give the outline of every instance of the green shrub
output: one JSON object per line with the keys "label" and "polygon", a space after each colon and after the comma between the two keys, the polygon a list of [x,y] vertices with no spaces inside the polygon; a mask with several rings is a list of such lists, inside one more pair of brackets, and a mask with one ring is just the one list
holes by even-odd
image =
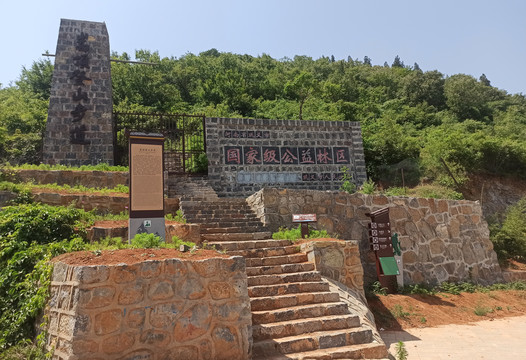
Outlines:
{"label": "green shrub", "polygon": [[342,183],[340,187],[340,191],[349,193],[350,194],[356,192],[356,186],[353,180],[352,174],[350,174],[350,170],[346,167],[344,166],[340,169],[343,173]]}
{"label": "green shrub", "polygon": [[196,246],[196,244],[192,242],[188,241],[185,241],[176,236],[173,236],[172,239],[172,243],[174,248],[179,249],[180,246],[183,245],[187,246],[190,248],[192,248]]}
{"label": "green shrub", "polygon": [[31,192],[26,186],[6,181],[2,181],[0,184],[0,190],[5,191],[9,191],[16,194],[15,199],[11,200],[11,204],[29,204],[33,202],[33,197]]}
{"label": "green shrub", "polygon": [[492,227],[491,239],[494,245],[494,248],[500,260],[503,261],[510,258],[515,258],[519,260],[526,260],[526,196],[514,205],[510,206],[507,211],[501,227],[498,226]]}
{"label": "green shrub", "polygon": [[376,185],[372,179],[369,179],[365,182],[364,182],[361,188],[360,192],[364,194],[370,194],[368,195],[374,194],[374,193],[376,190]]}
{"label": "green shrub", "polygon": [[139,233],[141,234],[136,234],[131,240],[131,247],[134,248],[158,248],[161,246],[162,240],[160,237],[154,234],[150,233]]}
{"label": "green shrub", "polygon": [[34,323],[44,306],[48,296],[50,279],[52,267],[49,263],[50,259],[62,253],[84,249],[86,245],[83,239],[78,237],[79,233],[84,234],[83,230],[92,216],[82,210],[37,204],[6,207],[0,213],[0,309],[2,309],[0,317],[0,349],[8,348],[26,339],[34,338]]}

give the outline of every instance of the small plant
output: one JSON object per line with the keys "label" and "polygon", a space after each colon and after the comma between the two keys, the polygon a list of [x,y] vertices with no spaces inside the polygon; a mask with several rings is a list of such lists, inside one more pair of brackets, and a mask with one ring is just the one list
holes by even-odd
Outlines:
{"label": "small plant", "polygon": [[411,314],[408,312],[404,311],[403,307],[401,305],[397,304],[396,303],[391,311],[391,312],[396,319],[402,319],[407,320]]}
{"label": "small plant", "polygon": [[186,219],[184,217],[183,212],[179,209],[178,208],[175,215],[171,214],[167,214],[165,215],[165,219],[171,221],[176,221],[176,222],[185,224],[186,223]]}
{"label": "small plant", "polygon": [[437,294],[435,290],[429,287],[424,284],[416,284],[412,285],[407,285],[402,288],[400,292],[404,294],[417,294],[428,295],[432,295]]}
{"label": "small plant", "polygon": [[196,246],[196,244],[192,242],[188,241],[185,241],[176,236],[173,236],[172,238],[172,242],[173,246],[177,249],[182,245],[184,245],[190,248],[190,249]]}
{"label": "small plant", "polygon": [[407,360],[408,353],[405,347],[405,345],[402,341],[398,341],[395,348],[396,350],[396,356],[397,360]]}
{"label": "small plant", "polygon": [[382,287],[381,283],[378,281],[376,281],[370,285],[370,292],[376,295],[387,295],[387,291],[388,289],[384,287]]}
{"label": "small plant", "polygon": [[486,306],[481,305],[483,304],[478,303],[474,309],[474,311],[475,315],[480,316],[484,316],[488,314],[493,312],[493,309]]}
{"label": "small plant", "polygon": [[363,183],[362,187],[360,192],[364,194],[370,194],[368,195],[374,194],[374,193],[376,190],[376,185],[372,179],[368,179],[367,181]]}
{"label": "small plant", "polygon": [[349,168],[348,168],[344,166],[340,169],[343,173],[342,183],[340,187],[340,191],[349,193],[350,194],[356,192],[356,186],[353,180],[352,174],[350,174]]}
{"label": "small plant", "polygon": [[424,324],[428,321],[427,320],[424,316],[421,316],[419,320],[420,322],[420,323]]}
{"label": "small plant", "polygon": [[160,237],[154,234],[150,233],[142,233],[135,235],[131,240],[131,247],[134,248],[158,248],[162,245],[161,244],[162,241]]}

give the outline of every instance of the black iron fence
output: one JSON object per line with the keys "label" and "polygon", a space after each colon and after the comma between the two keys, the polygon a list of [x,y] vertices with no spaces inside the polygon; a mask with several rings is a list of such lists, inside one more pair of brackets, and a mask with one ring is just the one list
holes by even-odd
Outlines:
{"label": "black iron fence", "polygon": [[115,127],[115,165],[128,165],[128,144],[127,131],[137,131],[149,133],[161,133],[165,135],[164,152],[165,170],[174,173],[192,173],[201,174],[207,172],[207,166],[205,132],[205,115],[169,114],[126,112],[113,112]]}

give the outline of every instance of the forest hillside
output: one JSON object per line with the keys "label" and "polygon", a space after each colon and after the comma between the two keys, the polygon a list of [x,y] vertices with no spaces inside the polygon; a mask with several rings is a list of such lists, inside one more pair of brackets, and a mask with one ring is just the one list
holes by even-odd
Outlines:
{"label": "forest hillside", "polygon": [[[373,66],[370,59],[336,59],[332,56],[315,59],[304,56],[276,59],[264,54],[260,56],[240,55],[211,49],[196,55],[190,53],[180,57],[161,58],[157,52],[142,50],[136,52],[135,60],[155,63],[155,66],[112,62],[114,111],[197,113],[213,116],[276,119],[301,119],[359,121],[362,127],[368,175],[375,182],[389,186],[414,185],[420,183],[439,183],[456,189],[465,184],[471,174],[493,174],[507,177],[526,178],[526,101],[524,94],[512,94],[492,86],[490,80],[482,73],[479,79],[463,74],[446,76],[438,71],[422,71],[417,64],[408,66],[397,56],[391,64]],[[23,68],[19,80],[12,86],[0,88],[0,159],[11,164],[39,162],[41,138],[45,125],[53,65],[49,60],[38,60],[29,68]],[[130,55],[113,53],[115,59],[130,60]]]}

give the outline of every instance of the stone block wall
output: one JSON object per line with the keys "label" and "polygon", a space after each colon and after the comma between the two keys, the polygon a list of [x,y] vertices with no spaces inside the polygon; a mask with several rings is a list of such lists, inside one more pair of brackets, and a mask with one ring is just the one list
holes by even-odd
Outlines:
{"label": "stone block wall", "polygon": [[374,264],[374,253],[370,250],[367,225],[371,220],[364,214],[386,207],[390,208],[391,229],[394,233],[398,233],[403,253],[403,274],[405,284],[426,283],[434,284],[446,281],[466,281],[470,280],[485,284],[502,281],[502,273],[490,240],[488,226],[482,215],[481,207],[477,202],[462,200],[445,200],[403,197],[388,197],[379,195],[349,194],[341,192],[329,192],[287,189],[283,190],[265,188],[249,197],[248,201],[259,217],[272,231],[276,231],[281,227],[292,227],[292,213],[316,213],[319,221],[313,226],[335,234],[344,239],[359,240],[365,282],[370,283],[376,279],[376,272]]}
{"label": "stone block wall", "polygon": [[74,266],[59,262],[55,264],[51,286],[51,296],[47,309],[49,320],[48,349],[54,349],[53,360],[77,360],[150,359],[154,360],[177,359],[251,359],[251,316],[245,269],[245,260],[241,257],[194,260],[167,259],[160,261],[148,261],[132,265],[84,266]]}
{"label": "stone block wall", "polygon": [[112,92],[109,39],[105,23],[61,19],[57,44],[47,121],[43,147],[43,162],[49,164],[60,164],[76,166],[83,165],[93,165],[104,162],[113,165],[113,147]]}
{"label": "stone block wall", "polygon": [[206,136],[209,182],[220,196],[247,196],[266,186],[285,187],[299,189],[335,190],[341,186],[342,166],[347,166],[358,186],[366,180],[365,164],[360,124],[356,122],[327,121],[206,118]]}

